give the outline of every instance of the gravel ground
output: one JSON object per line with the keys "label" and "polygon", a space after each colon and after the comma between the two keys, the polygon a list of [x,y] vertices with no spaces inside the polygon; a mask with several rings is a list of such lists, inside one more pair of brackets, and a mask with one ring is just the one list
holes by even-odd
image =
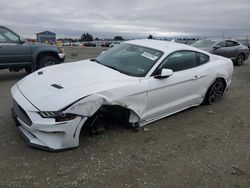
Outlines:
{"label": "gravel ground", "polygon": [[[25,72],[11,73],[6,70],[0,70],[0,187],[129,187],[250,187],[250,67],[250,59],[242,67],[236,67],[231,87],[223,99],[213,106],[205,106],[195,107],[155,122],[136,132],[128,129],[114,128],[100,135],[93,136],[81,135],[79,148],[73,150],[55,153],[46,152],[28,147],[25,142],[18,134],[10,113],[10,87],[25,76]],[[104,49],[90,48],[66,48],[67,61],[74,61],[94,57]]]}

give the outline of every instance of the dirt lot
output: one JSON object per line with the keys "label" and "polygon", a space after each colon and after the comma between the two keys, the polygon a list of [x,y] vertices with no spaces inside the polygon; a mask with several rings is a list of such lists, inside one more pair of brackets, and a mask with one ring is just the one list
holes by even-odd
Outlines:
{"label": "dirt lot", "polygon": [[[80,139],[80,147],[73,150],[56,153],[51,153],[28,147],[25,142],[18,134],[10,113],[10,87],[25,76],[25,72],[10,73],[6,70],[0,70],[0,187],[129,187],[250,187],[250,59],[242,67],[235,67],[235,71],[232,84],[225,97],[214,106],[202,106],[190,109],[146,126],[147,130],[134,131],[120,128],[109,130],[102,135],[90,136],[82,135]],[[96,56],[103,49],[87,49],[66,48],[67,61],[82,59]]]}

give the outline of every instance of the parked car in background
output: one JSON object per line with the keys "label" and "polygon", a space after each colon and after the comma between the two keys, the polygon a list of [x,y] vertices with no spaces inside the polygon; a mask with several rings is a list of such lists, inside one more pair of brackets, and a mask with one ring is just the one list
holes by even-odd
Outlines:
{"label": "parked car in background", "polygon": [[101,46],[102,47],[110,47],[110,44],[112,43],[108,42],[104,42],[106,43],[102,43]]}
{"label": "parked car in background", "polygon": [[64,41],[63,46],[70,46],[70,43],[69,42],[65,42]]}
{"label": "parked car in background", "polygon": [[245,60],[247,60],[249,56],[249,48],[246,46],[234,40],[200,40],[191,44],[191,46],[207,51],[213,54],[219,55],[230,59],[234,62],[234,64],[239,66],[243,64]]}
{"label": "parked car in background", "polygon": [[246,46],[250,49],[250,42],[248,38],[243,39],[245,38],[240,38],[242,39],[237,39],[237,41]]}
{"label": "parked car in background", "polygon": [[24,69],[29,73],[31,72],[47,66],[58,64],[64,61],[65,57],[63,50],[55,46],[47,45],[48,44],[31,43],[27,42],[18,35],[11,30],[3,26],[0,26],[0,69],[8,69],[11,71],[18,71]]}
{"label": "parked car in background", "polygon": [[120,44],[120,42],[115,42],[111,43],[109,47],[112,48]]}
{"label": "parked car in background", "polygon": [[154,40],[134,40],[125,42],[103,53],[96,58],[44,68],[22,79],[11,89],[13,100],[12,112],[20,133],[25,137],[29,145],[49,150],[59,150],[72,148],[78,146],[80,133],[82,129],[98,130],[104,125],[105,119],[114,119],[119,123],[134,127],[140,127],[193,106],[197,106],[202,103],[213,104],[224,95],[231,82],[233,71],[233,64],[231,60],[223,57],[217,56],[187,45],[170,42]]}
{"label": "parked car in background", "polygon": [[86,42],[82,44],[86,47],[96,47],[96,44],[92,42]]}

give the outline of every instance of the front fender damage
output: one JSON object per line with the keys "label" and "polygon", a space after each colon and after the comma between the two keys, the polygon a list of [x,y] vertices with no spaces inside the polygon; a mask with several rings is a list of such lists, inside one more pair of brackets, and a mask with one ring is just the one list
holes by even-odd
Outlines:
{"label": "front fender damage", "polygon": [[[130,126],[135,127],[140,126],[140,122],[142,121],[141,116],[142,118],[146,110],[146,105],[147,93],[141,90],[135,94],[129,94],[124,87],[124,89],[118,93],[114,91],[108,91],[101,93],[97,94],[93,94],[81,99],[63,111],[63,113],[70,113],[79,115],[85,121],[81,121],[75,129],[74,139],[78,146],[80,133],[83,127],[89,130],[91,127],[93,131],[96,126],[94,125],[97,120],[97,129],[100,122],[102,127],[103,123],[102,119],[99,121],[94,118],[101,117],[98,115],[101,110],[101,113],[103,109],[109,110],[111,106],[111,114],[118,115],[120,122],[124,125],[123,123],[129,123]],[[125,113],[119,113],[116,109],[123,109]],[[124,116],[127,118],[123,121]],[[114,120],[117,120],[116,116]],[[92,125],[92,119],[94,123]],[[123,116],[121,119],[120,115]]]}
{"label": "front fender damage", "polygon": [[92,95],[82,99],[75,104],[65,110],[64,113],[71,113],[86,117],[90,117],[94,115],[103,105],[117,105],[127,109],[130,111],[129,119],[129,123],[133,123],[132,124],[140,122],[141,118],[142,115],[145,109],[145,97],[140,95],[135,95],[124,97],[125,98],[119,100],[115,99],[112,99],[100,94],[94,94]]}

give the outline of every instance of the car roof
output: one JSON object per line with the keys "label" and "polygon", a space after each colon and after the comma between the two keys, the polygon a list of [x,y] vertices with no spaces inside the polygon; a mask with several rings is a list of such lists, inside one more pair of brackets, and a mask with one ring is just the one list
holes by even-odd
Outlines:
{"label": "car roof", "polygon": [[200,41],[213,41],[216,42],[224,40],[222,39],[203,39]]}
{"label": "car roof", "polygon": [[197,49],[191,46],[175,42],[165,41],[161,40],[147,39],[137,39],[139,40],[134,40],[126,41],[125,43],[137,45],[146,47],[151,48],[165,52],[167,51],[178,50],[196,50],[197,52]]}
{"label": "car roof", "polygon": [[10,29],[6,27],[7,26],[0,25],[0,28]]}
{"label": "car roof", "polygon": [[2,28],[6,29],[10,31],[19,37],[20,37],[20,35],[16,33],[12,30],[7,27],[6,27],[2,25],[0,25],[0,28]]}
{"label": "car roof", "polygon": [[199,41],[205,41],[203,40],[207,41],[205,40],[210,41],[218,42],[225,41],[232,41],[237,42],[237,40],[233,39],[226,39],[217,38],[213,39],[203,39]]}

